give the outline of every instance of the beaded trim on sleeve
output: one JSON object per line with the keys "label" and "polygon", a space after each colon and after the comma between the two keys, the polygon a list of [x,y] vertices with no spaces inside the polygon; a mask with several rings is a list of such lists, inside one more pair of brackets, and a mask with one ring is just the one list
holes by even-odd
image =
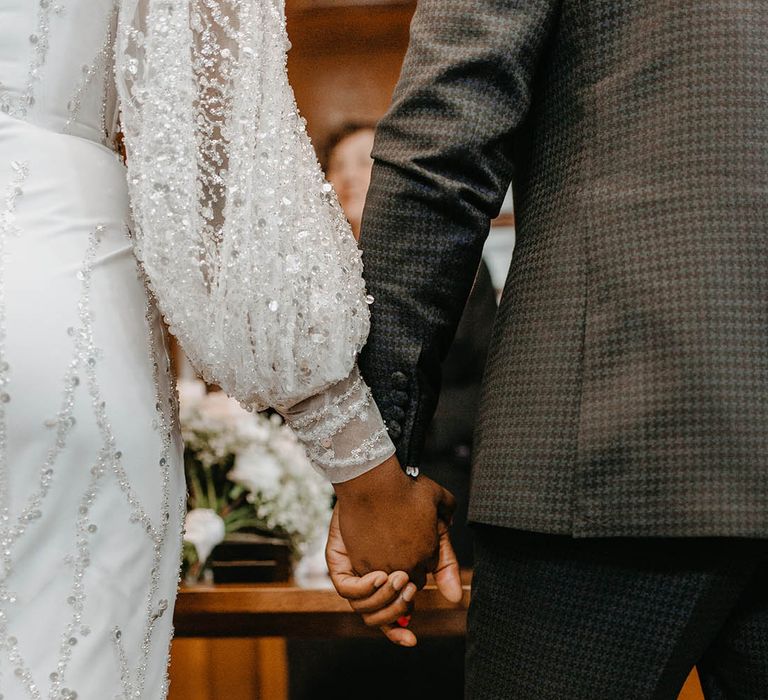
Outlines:
{"label": "beaded trim on sleeve", "polygon": [[296,432],[309,427],[324,417],[335,412],[341,413],[340,407],[353,396],[360,393],[362,381],[359,377],[352,384],[349,389],[337,397],[334,397],[328,405],[314,411],[308,413],[292,423],[292,427]]}
{"label": "beaded trim on sleeve", "polygon": [[355,369],[350,377],[301,405],[284,413],[287,420],[304,446],[313,465],[333,482],[351,479],[378,465],[394,453],[394,448],[369,389]]}

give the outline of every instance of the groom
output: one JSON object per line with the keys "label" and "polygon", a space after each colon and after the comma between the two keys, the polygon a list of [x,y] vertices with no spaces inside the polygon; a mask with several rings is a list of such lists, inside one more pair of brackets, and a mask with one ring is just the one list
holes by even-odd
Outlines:
{"label": "groom", "polygon": [[[438,396],[440,367],[469,292],[489,226],[511,180],[514,184],[518,239],[491,346],[477,434],[470,517],[477,525],[477,555],[468,638],[467,698],[483,699],[673,698],[695,663],[708,698],[768,698],[768,2],[758,0],[420,0],[412,27],[411,43],[391,109],[379,127],[373,155],[376,163],[361,233],[374,326],[361,364],[404,465],[418,466],[425,431]],[[416,583],[436,563],[435,533],[447,517],[446,499],[422,476],[412,483],[391,462],[352,482],[339,495],[340,528],[358,572],[391,568],[398,552]]]}

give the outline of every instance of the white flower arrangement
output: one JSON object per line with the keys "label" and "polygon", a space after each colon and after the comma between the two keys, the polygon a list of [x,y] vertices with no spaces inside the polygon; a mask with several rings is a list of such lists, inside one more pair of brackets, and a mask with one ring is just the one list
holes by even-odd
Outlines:
{"label": "white flower arrangement", "polygon": [[186,521],[185,562],[189,578],[200,578],[212,549],[229,533],[248,530],[286,538],[297,556],[327,528],[331,516],[332,486],[313,469],[302,446],[280,416],[250,413],[222,392],[208,392],[202,381],[186,380],[179,383],[181,429],[185,444],[185,466],[189,491],[189,510]]}

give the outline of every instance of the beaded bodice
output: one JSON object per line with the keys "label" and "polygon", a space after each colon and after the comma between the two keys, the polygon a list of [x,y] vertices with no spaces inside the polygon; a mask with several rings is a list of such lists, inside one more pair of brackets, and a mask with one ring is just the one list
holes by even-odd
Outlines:
{"label": "beaded bodice", "polygon": [[116,99],[112,75],[113,49],[118,5],[117,0],[0,0],[0,110],[16,118],[23,119],[52,131],[69,134],[105,144],[113,132]]}

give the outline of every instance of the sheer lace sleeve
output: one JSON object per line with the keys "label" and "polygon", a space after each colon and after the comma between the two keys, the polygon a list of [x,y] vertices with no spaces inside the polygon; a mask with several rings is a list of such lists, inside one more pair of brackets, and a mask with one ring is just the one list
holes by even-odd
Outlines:
{"label": "sheer lace sleeve", "polygon": [[307,449],[308,454],[314,466],[322,472],[333,482],[342,482],[360,475],[378,465],[396,452],[389,437],[380,414],[368,388],[355,368],[351,375],[329,389],[294,406],[285,413],[285,417]]}
{"label": "sheer lace sleeve", "polygon": [[[311,441],[330,432],[319,425],[337,426],[335,441],[344,429],[335,413],[348,402],[333,394],[346,382],[356,383],[355,360],[369,332],[369,315],[360,253],[330,185],[325,182],[287,80],[285,15],[280,0],[123,0],[116,49],[116,76],[128,157],[128,175],[136,249],[163,314],[193,364],[208,382],[217,384],[254,411],[274,406],[294,421],[290,408],[307,401],[321,411],[300,430],[317,465],[332,470],[336,458],[347,472],[359,471],[366,459],[352,448],[339,450],[339,458],[323,457]],[[358,438],[382,444],[380,418],[369,400],[359,420],[345,422]]]}

